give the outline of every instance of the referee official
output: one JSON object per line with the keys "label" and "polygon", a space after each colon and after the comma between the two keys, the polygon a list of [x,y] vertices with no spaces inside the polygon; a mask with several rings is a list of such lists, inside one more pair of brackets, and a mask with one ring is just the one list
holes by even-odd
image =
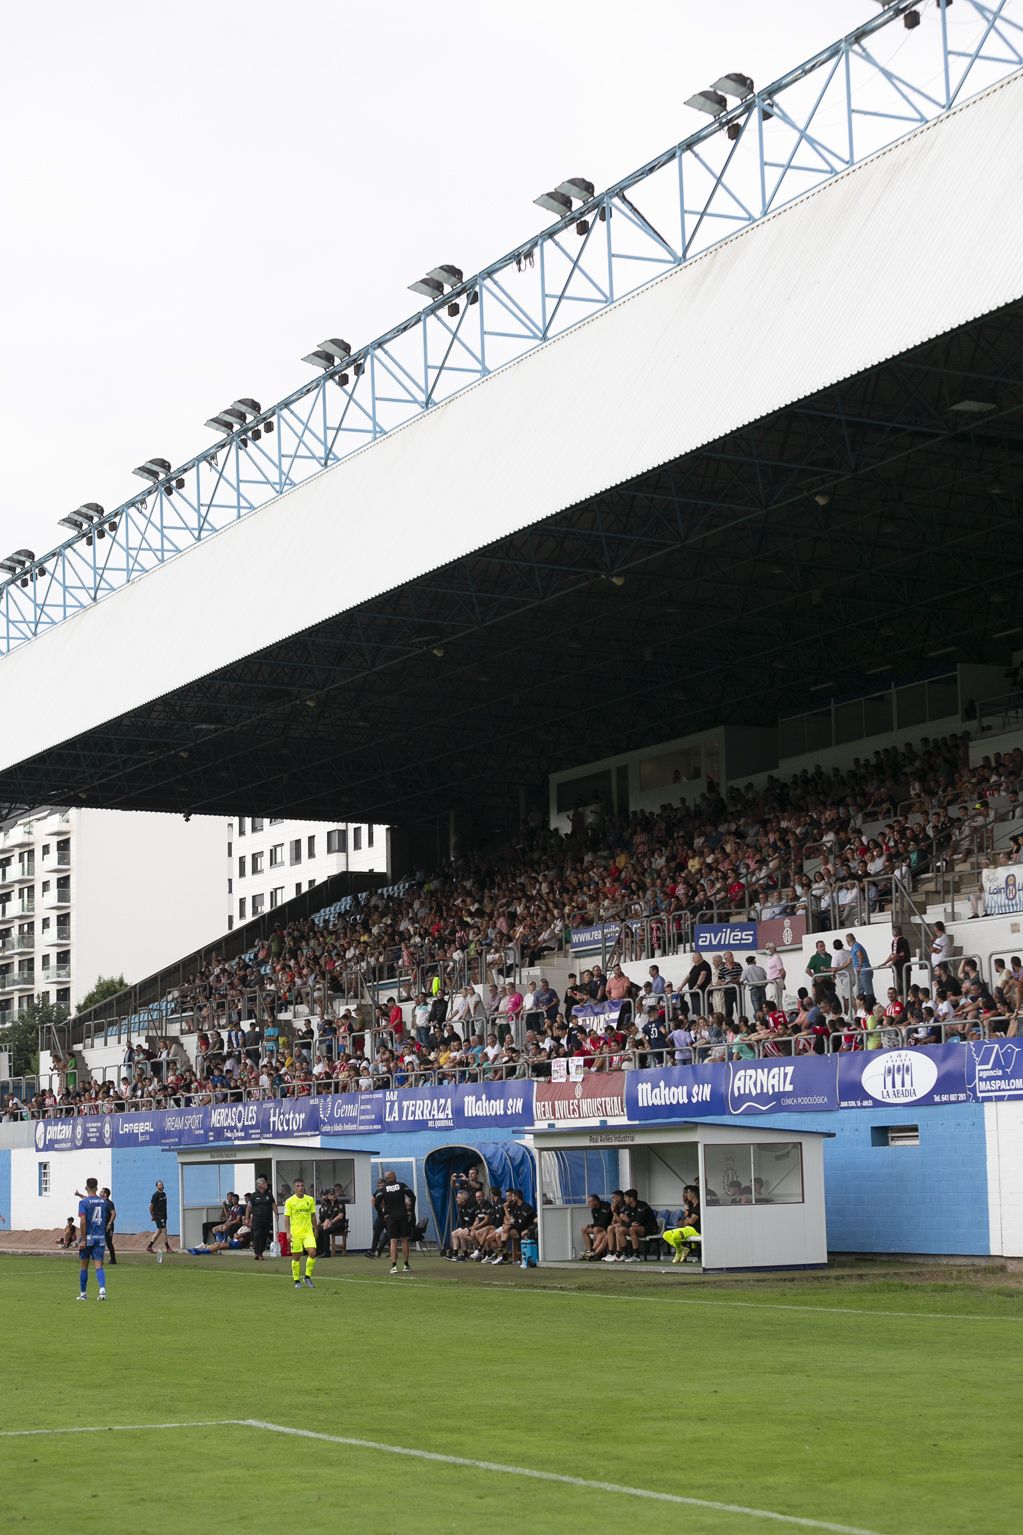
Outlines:
{"label": "referee official", "polygon": [[390,1275],[398,1274],[397,1259],[399,1240],[403,1247],[403,1273],[411,1275],[410,1254],[410,1239],[415,1223],[415,1194],[405,1183],[398,1180],[394,1170],[387,1170],[384,1175],[384,1183],[379,1196],[389,1241],[391,1262]]}

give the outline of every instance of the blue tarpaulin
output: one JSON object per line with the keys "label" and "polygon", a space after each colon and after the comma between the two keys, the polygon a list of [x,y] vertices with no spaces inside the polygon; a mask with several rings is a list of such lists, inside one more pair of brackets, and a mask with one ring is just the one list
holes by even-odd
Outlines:
{"label": "blue tarpaulin", "polygon": [[536,1198],[535,1166],[531,1152],[519,1142],[511,1141],[484,1142],[477,1147],[462,1145],[450,1145],[434,1149],[426,1156],[424,1166],[428,1194],[441,1249],[448,1245],[454,1200],[451,1188],[451,1176],[457,1172],[468,1172],[473,1165],[480,1167],[483,1182],[489,1187],[499,1187],[504,1194],[509,1188],[519,1188],[526,1202],[535,1206]]}

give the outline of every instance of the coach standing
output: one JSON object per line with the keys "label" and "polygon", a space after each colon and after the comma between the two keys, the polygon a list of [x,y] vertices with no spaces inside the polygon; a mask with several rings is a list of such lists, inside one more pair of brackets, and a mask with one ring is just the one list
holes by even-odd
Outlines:
{"label": "coach standing", "polygon": [[390,1275],[398,1274],[397,1255],[399,1241],[403,1247],[404,1274],[412,1273],[410,1262],[410,1239],[415,1220],[415,1194],[406,1184],[398,1180],[394,1170],[387,1170],[384,1175],[383,1187],[380,1192],[380,1202],[389,1240],[391,1262]]}
{"label": "coach standing", "polygon": [[270,1191],[266,1177],[257,1178],[255,1191],[250,1195],[246,1208],[246,1218],[251,1230],[251,1245],[255,1261],[261,1261],[272,1240],[272,1236],[278,1214],[278,1209],[276,1200]]}

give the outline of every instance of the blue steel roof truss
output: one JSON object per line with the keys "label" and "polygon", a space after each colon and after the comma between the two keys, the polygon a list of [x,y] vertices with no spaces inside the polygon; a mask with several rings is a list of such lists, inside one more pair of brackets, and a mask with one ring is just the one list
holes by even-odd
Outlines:
{"label": "blue steel roof truss", "polygon": [[368,344],[104,516],[96,530],[75,535],[0,586],[0,657],[33,638],[436,405],[868,156],[977,90],[1023,66],[1023,0],[957,0],[952,22],[946,0],[927,7],[920,26],[905,36],[895,25],[921,0],[894,0],[855,31],[738,104]]}

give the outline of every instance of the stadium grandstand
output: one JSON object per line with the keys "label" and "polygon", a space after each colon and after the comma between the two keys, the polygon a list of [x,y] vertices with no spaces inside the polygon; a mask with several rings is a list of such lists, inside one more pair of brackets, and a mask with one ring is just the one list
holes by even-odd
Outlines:
{"label": "stadium grandstand", "polygon": [[[391,1113],[442,1132],[469,1101],[528,1135],[560,1100],[606,1085],[592,1123],[631,1124],[638,1083],[688,1069],[734,1085],[736,1064],[767,1058],[834,1075],[827,1092],[787,1106],[868,1109],[866,1057],[893,1056],[909,1085],[874,1100],[977,1109],[988,1070],[1012,1080],[1023,991],[1020,945],[1023,745],[1015,616],[1023,412],[1023,281],[1015,258],[1023,203],[1005,188],[1023,145],[1023,26],[1015,0],[931,7],[891,0],[854,33],[767,87],[734,73],[689,100],[707,125],[605,192],[576,177],[538,199],[557,222],[477,275],[442,266],[413,287],[430,299],[424,311],[361,349],[335,338],[307,356],[318,376],[269,410],[247,398],[210,420],[219,440],[176,469],[156,458],[139,467],[147,490],[111,513],[87,504],[58,550],[11,556],[1,591],[4,698],[23,726],[0,746],[0,801],[9,814],[41,803],[195,815],[312,817],[389,826],[388,876],[306,893],[69,1021],[45,1026],[38,1078],[5,1084],[3,1119],[37,1124],[36,1148],[166,1144],[160,1115],[285,1102],[318,1109],[289,1133],[382,1132]],[[57,667],[65,685],[61,717],[25,707]],[[967,1252],[1019,1241],[1000,1230],[959,1231]],[[127,658],[100,690],[88,684],[95,656]],[[892,1226],[842,1241],[883,1251]],[[410,337],[426,369],[400,361]]]}

